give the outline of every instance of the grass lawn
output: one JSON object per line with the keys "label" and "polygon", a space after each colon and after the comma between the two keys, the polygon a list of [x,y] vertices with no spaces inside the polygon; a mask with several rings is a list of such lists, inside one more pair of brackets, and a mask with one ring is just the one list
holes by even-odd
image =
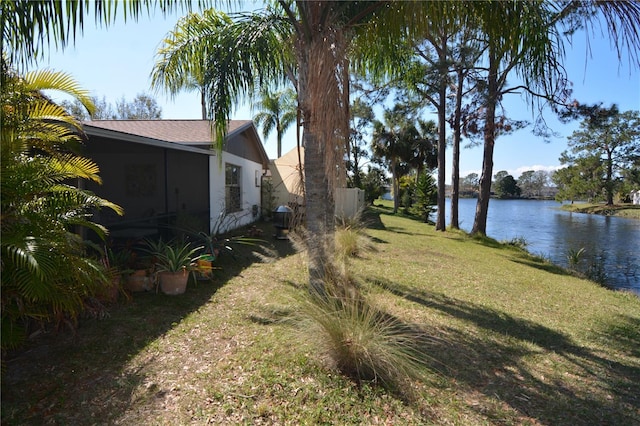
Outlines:
{"label": "grass lawn", "polygon": [[[132,300],[113,307],[107,318],[82,320],[76,333],[44,333],[32,339],[24,350],[8,355],[2,382],[2,424],[129,425],[279,424],[562,425],[640,425],[640,298],[633,294],[611,291],[575,277],[516,248],[487,239],[473,239],[460,232],[436,233],[432,226],[391,214],[387,207],[369,209],[367,234],[372,240],[374,249],[351,261],[349,270],[375,306],[429,336],[421,348],[426,358],[424,379],[411,383],[413,398],[403,398],[372,385],[355,383],[329,368],[315,338],[295,322],[300,295],[305,294],[305,255],[295,253],[287,241],[270,240],[279,256],[267,264],[246,252],[221,258],[214,282],[191,283],[183,296],[167,296],[151,292],[134,294]],[[273,233],[269,223],[265,223],[265,236]]]}
{"label": "grass lawn", "polygon": [[640,219],[640,205],[624,204],[617,204],[610,206],[603,204],[578,203],[576,204],[566,204],[562,206],[563,209],[574,212],[605,215],[610,216],[615,216]]}

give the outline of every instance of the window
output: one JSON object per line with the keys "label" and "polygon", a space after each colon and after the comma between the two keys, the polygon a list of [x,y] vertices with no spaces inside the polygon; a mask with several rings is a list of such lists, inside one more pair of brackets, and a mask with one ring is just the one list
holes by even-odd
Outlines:
{"label": "window", "polygon": [[241,172],[241,167],[234,165],[226,164],[225,169],[225,200],[226,212],[229,213],[240,211],[242,203],[241,196],[241,184],[240,180]]}

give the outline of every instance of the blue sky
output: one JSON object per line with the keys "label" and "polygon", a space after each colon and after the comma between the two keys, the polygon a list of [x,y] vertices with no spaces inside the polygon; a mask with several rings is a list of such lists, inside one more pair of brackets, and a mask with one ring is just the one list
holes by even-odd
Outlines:
{"label": "blue sky", "polygon": [[[105,97],[111,104],[123,97],[131,101],[139,92],[150,92],[150,75],[154,62],[155,53],[161,41],[173,27],[182,13],[178,12],[165,18],[158,12],[149,17],[143,15],[138,22],[119,23],[106,29],[96,26],[88,19],[84,31],[75,44],[62,52],[52,49],[45,59],[38,61],[36,68],[49,68],[70,73],[84,88],[100,98]],[[618,104],[621,110],[640,110],[640,72],[630,67],[626,57],[619,61],[615,50],[606,38],[596,37],[590,41],[590,54],[583,32],[574,36],[573,45],[568,47],[565,65],[570,79],[573,83],[574,97],[584,103],[602,102],[607,106],[613,103]],[[561,125],[548,110],[545,115],[552,128],[562,136],[547,143],[532,134],[530,127],[497,140],[494,157],[494,172],[505,170],[517,177],[524,170],[551,170],[558,167],[560,153],[566,149],[566,139],[578,124]],[[155,97],[162,108],[163,118],[172,119],[198,119],[201,115],[198,93],[184,93],[172,99],[162,93],[154,93]],[[461,177],[473,172],[479,173],[482,165],[482,147],[470,149],[464,149],[461,154]],[[517,95],[510,95],[504,103],[511,118],[533,121],[533,116],[525,100]],[[253,115],[249,105],[239,105],[232,118],[239,119],[251,119]],[[270,158],[276,157],[275,134],[263,143]],[[283,140],[283,153],[295,146],[295,134],[290,130]],[[451,161],[448,151],[447,162]],[[447,177],[451,173],[447,167]]]}

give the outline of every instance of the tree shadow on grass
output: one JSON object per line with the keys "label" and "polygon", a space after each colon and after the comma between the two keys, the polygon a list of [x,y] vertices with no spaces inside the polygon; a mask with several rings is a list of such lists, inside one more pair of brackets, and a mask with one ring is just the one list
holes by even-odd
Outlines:
{"label": "tree shadow on grass", "polygon": [[571,272],[561,267],[547,261],[535,257],[530,255],[521,255],[523,256],[512,257],[511,260],[516,263],[527,266],[547,272],[557,275],[561,275],[566,276],[572,275]]}
{"label": "tree shadow on grass", "polygon": [[[210,303],[218,290],[252,264],[263,260],[255,254],[255,246],[235,246],[233,254],[223,253],[216,262],[213,281],[196,281],[191,277],[185,294],[171,297],[154,291],[133,294],[130,300],[111,306],[106,317],[101,319],[89,318],[81,319],[76,331],[45,332],[29,340],[26,346],[7,355],[2,378],[2,410],[1,417],[3,425],[52,424],[113,424],[131,407],[147,399],[160,398],[158,385],[145,384],[144,366],[134,371],[127,369],[128,362],[142,350],[172,329],[191,313]],[[267,236],[267,245],[277,258],[295,253],[289,241],[269,241]],[[269,224],[261,224],[265,229],[264,235],[269,235]]]}
{"label": "tree shadow on grass", "polygon": [[462,242],[473,241],[483,246],[503,251],[509,259],[516,263],[527,266],[558,275],[572,275],[571,272],[559,266],[554,264],[540,256],[538,256],[529,252],[525,249],[521,249],[511,244],[503,242],[500,242],[492,238],[484,236],[470,236],[467,238],[461,238],[456,240]]}
{"label": "tree shadow on grass", "polygon": [[[405,227],[391,226],[386,226],[383,222],[381,217],[382,215],[395,216],[392,211],[382,206],[373,206],[366,209],[363,214],[363,222],[368,229],[384,230],[400,234],[410,235],[433,236],[430,234],[424,233],[408,232]],[[414,217],[399,214],[401,217],[422,223],[426,226],[430,226],[430,225],[421,221]]]}
{"label": "tree shadow on grass", "polygon": [[369,207],[363,211],[362,216],[362,221],[366,228],[380,230],[385,230],[386,228],[381,219],[382,211],[377,208]]}
{"label": "tree shadow on grass", "polygon": [[597,329],[593,331],[594,336],[605,342],[607,347],[615,348],[616,350],[627,353],[631,356],[640,359],[640,317],[633,317],[629,315],[617,315],[615,320],[608,323],[604,323]]}
{"label": "tree shadow on grass", "polygon": [[[507,404],[521,416],[534,419],[541,424],[579,424],[584,425],[603,424],[638,424],[640,417],[638,410],[640,390],[640,369],[637,363],[619,359],[614,355],[578,346],[569,336],[537,323],[466,301],[451,298],[442,294],[408,288],[398,283],[369,279],[369,282],[395,295],[468,324],[465,328],[455,326],[433,327],[424,331],[436,337],[423,349],[433,360],[429,367],[466,388],[483,394],[489,399],[497,399]],[[640,341],[640,320],[627,317],[608,325],[598,332],[604,336],[611,332],[621,340],[610,337],[611,347],[637,354],[637,348]],[[548,372],[552,377],[546,377],[545,362],[566,364],[568,370],[563,378]],[[487,412],[490,408],[481,404],[477,408],[485,416],[500,421],[500,414]],[[540,362],[532,369],[532,358],[540,358]]]}

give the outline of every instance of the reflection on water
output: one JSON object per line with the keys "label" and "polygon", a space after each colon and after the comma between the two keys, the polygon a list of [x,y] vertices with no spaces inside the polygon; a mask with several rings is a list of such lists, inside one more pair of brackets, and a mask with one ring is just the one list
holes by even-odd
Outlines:
{"label": "reflection on water", "polygon": [[[523,237],[528,244],[527,251],[543,256],[564,267],[568,266],[567,255],[570,250],[585,248],[585,258],[581,261],[586,263],[601,262],[605,267],[608,285],[618,288],[630,289],[640,294],[640,220],[632,219],[566,212],[559,209],[559,204],[554,201],[514,200],[504,200],[492,199],[490,202],[487,229],[488,236],[500,241]],[[469,232],[473,224],[476,203],[476,199],[460,199],[459,208],[460,227]],[[447,224],[450,220],[450,200],[446,201]]]}

